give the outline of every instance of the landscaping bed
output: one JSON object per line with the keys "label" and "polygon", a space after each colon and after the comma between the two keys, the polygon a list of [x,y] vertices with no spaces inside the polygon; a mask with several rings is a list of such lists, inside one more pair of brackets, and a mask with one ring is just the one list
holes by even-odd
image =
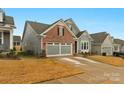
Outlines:
{"label": "landscaping bed", "polygon": [[33,83],[42,82],[49,80],[55,79],[77,74],[82,73],[83,73],[82,70],[79,69],[71,66],[70,65],[59,62],[53,58],[46,58],[40,59],[32,57],[32,58],[30,57],[28,58],[23,58],[20,60],[1,60],[0,58],[0,83],[3,84],[29,84]]}
{"label": "landscaping bed", "polygon": [[123,66],[124,66],[124,59],[120,58],[121,57],[108,56],[103,56],[95,55],[93,56],[87,56],[87,58],[97,61],[109,64],[116,66],[120,66],[118,67]]}

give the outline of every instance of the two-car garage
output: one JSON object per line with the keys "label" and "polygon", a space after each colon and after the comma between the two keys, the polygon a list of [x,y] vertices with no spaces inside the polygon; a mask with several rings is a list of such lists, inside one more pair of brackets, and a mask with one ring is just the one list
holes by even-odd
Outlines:
{"label": "two-car garage", "polygon": [[47,57],[52,56],[59,56],[72,55],[72,43],[57,43],[53,42],[55,43],[47,43],[47,47],[46,52]]}

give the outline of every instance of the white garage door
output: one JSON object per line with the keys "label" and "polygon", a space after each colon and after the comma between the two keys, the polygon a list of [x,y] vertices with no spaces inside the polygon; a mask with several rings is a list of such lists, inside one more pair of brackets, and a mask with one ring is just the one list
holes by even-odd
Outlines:
{"label": "white garage door", "polygon": [[47,46],[47,56],[59,56],[72,55],[72,44],[70,43],[63,43],[65,44],[57,43],[48,43]]}

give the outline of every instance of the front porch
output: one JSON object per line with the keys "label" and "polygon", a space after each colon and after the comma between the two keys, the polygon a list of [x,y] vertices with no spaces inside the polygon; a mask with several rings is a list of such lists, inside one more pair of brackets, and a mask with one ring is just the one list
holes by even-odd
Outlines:
{"label": "front porch", "polygon": [[0,30],[0,51],[2,51],[6,52],[10,50],[11,49],[13,49],[13,34],[12,30]]}

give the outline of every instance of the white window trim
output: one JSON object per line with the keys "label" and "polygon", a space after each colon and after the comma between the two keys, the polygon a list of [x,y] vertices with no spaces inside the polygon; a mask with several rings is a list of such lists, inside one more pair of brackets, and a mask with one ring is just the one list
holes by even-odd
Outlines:
{"label": "white window trim", "polygon": [[64,27],[63,26],[59,26],[59,36],[65,36],[63,34],[64,32],[63,31]]}
{"label": "white window trim", "polygon": [[1,39],[0,37],[1,41],[1,44],[0,45],[3,45],[4,43],[4,36],[3,32],[4,31],[0,32],[1,34]]}
{"label": "white window trim", "polygon": [[4,35],[2,31],[2,46],[4,43]]}
{"label": "white window trim", "polygon": [[[89,41],[81,41],[80,48],[80,50],[89,50]],[[86,43],[86,49],[84,49],[84,43]],[[82,46],[82,42],[83,44],[83,49]]]}

